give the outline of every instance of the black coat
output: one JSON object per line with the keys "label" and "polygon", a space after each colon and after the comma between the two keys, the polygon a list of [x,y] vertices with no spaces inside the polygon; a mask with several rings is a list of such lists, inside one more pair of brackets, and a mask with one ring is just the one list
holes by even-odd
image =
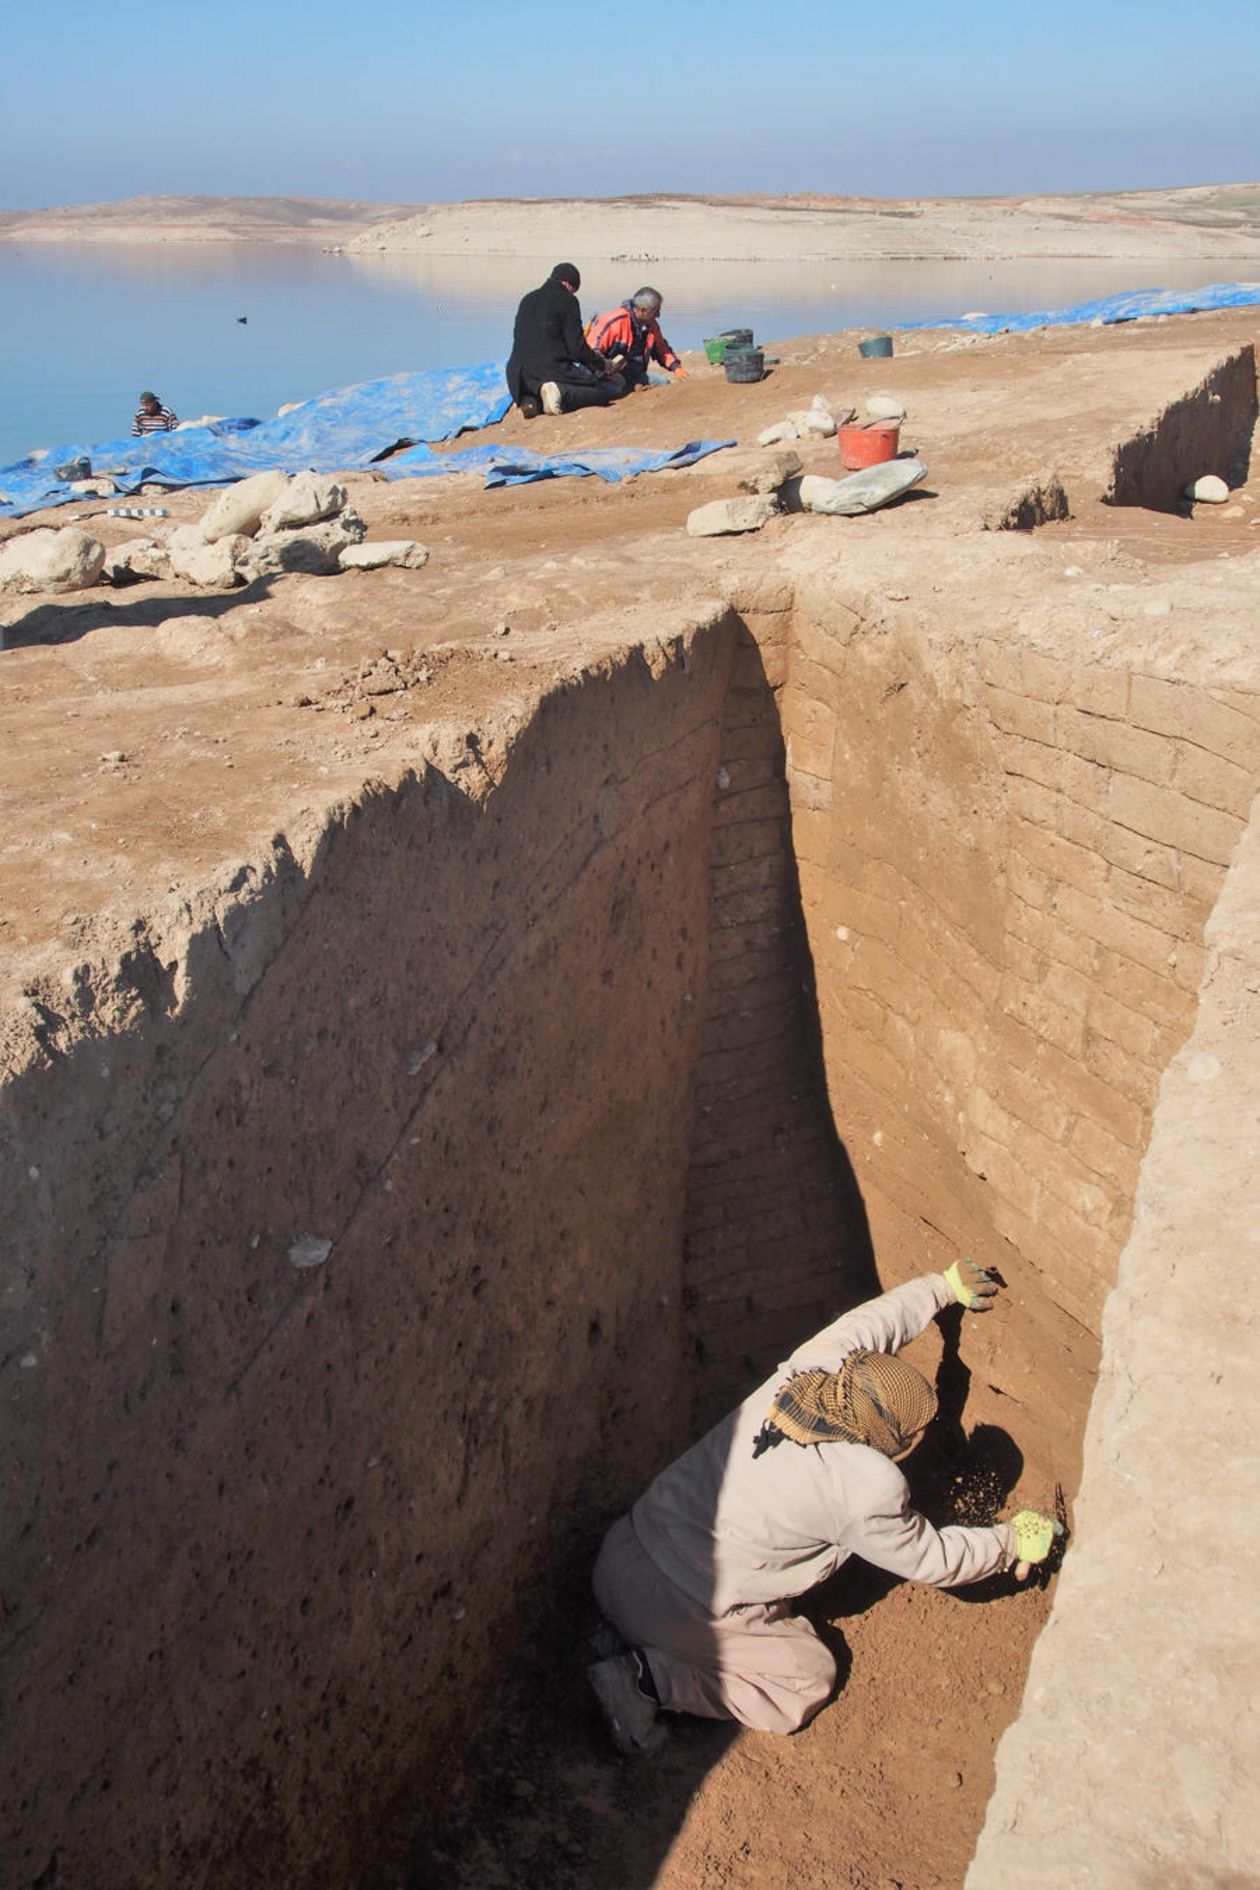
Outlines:
{"label": "black coat", "polygon": [[544,382],[565,379],[577,361],[603,376],[606,364],[603,358],[586,344],[577,296],[554,277],[522,298],[516,315],[512,350],[506,369],[507,384],[513,400],[519,403],[522,393],[536,394]]}

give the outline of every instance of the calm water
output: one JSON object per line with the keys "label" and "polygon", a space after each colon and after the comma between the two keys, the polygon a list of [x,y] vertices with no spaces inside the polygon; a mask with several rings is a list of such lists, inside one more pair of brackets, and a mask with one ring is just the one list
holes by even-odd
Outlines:
{"label": "calm water", "polygon": [[[516,300],[545,276],[551,260],[444,259],[405,255],[327,255],[315,250],[247,245],[69,246],[0,244],[0,466],[39,446],[116,438],[128,432],[139,389],[150,387],[184,419],[210,414],[270,417],[282,403],[394,372],[505,357]],[[676,348],[698,347],[705,336],[734,325],[752,326],[759,340],[984,310],[1006,312],[1060,306],[1128,288],[1195,288],[1208,279],[1202,263],[1152,270],[1150,263],[872,264],[589,264],[575,257],[583,271],[582,307],[587,316],[624,298],[646,277],[665,295],[664,330]]]}

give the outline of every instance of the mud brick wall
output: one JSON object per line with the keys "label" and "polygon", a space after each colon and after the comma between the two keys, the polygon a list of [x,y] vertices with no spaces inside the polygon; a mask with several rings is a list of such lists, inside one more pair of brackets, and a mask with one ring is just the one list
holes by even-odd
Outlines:
{"label": "mud brick wall", "polygon": [[852,1151],[882,1252],[904,1254],[897,1267],[964,1249],[1040,1282],[1048,1309],[1094,1331],[1130,1223],[1134,1189],[1161,1074],[1191,1029],[1203,967],[1203,930],[1260,780],[1260,699],[1248,691],[1107,664],[1082,632],[1053,652],[1034,648],[1011,627],[953,641],[944,656],[920,627],[868,626],[824,587],[798,596],[791,666],[782,695],[796,854],[818,981],[829,1085],[838,1128]]}
{"label": "mud brick wall", "polygon": [[177,915],[152,915],[141,954],[77,968],[75,987],[43,989],[26,1058],[0,1092],[6,1266],[0,1314],[6,1500],[0,1578],[6,1765],[0,1787],[0,1879],[7,1887],[372,1884],[381,1815],[398,1798],[418,1817],[447,1754],[546,1605],[575,1515],[589,1535],[688,1437],[680,1253],[708,926],[705,874],[732,630],[721,617],[608,652],[526,705],[513,738],[456,724],[446,760],[312,817]]}
{"label": "mud brick wall", "polygon": [[814,1330],[876,1288],[865,1218],[849,1164],[831,1121],[823,1073],[813,976],[801,907],[779,717],[779,692],[788,667],[789,588],[769,582],[748,593],[723,713],[708,873],[710,961],[697,1071],[694,1142],[688,1183],[684,1264],[698,1425],[708,1424]]}
{"label": "mud brick wall", "polygon": [[1199,386],[1172,403],[1147,427],[1120,445],[1114,457],[1107,502],[1175,512],[1184,506],[1184,487],[1204,473],[1215,473],[1233,486],[1246,483],[1257,410],[1256,360],[1253,346],[1245,346],[1221,362]]}

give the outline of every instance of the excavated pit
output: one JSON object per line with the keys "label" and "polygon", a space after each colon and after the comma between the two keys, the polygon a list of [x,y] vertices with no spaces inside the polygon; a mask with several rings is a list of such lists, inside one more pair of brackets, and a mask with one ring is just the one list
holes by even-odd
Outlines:
{"label": "excavated pit", "polygon": [[[916,1352],[942,1388],[942,1441],[912,1472],[928,1513],[980,1521],[1011,1500],[1072,1506],[1104,1304],[1125,1244],[1162,1077],[1195,1025],[1206,933],[1260,775],[1260,706],[1249,664],[1225,671],[1209,649],[1099,630],[1097,600],[1047,604],[1043,574],[995,532],[948,568],[909,558],[896,595],[810,551],[731,582],[727,599],[624,626],[489,733],[450,721],[425,762],[294,821],[228,883],[149,914],[114,956],[34,979],[9,1031],[2,1176],[13,1247],[3,1317],[14,1548],[2,1573],[13,1886],[511,1886],[627,1890],[757,1881],[689,1842],[687,1810],[706,1777],[726,1775],[727,1804],[789,1791],[805,1833],[776,1854],[811,1880],[840,1854],[852,1884],[959,1884],[1052,1589],[995,1584],[962,1599],[852,1576],[817,1602],[847,1683],[836,1708],[773,1752],[720,1726],[685,1729],[652,1774],[608,1762],[571,1656],[586,1616],[585,1572],[601,1531],[667,1457],[839,1306],[969,1251],[1008,1282],[1001,1322],[945,1322]],[[1186,440],[1121,453],[1112,499],[1158,507]],[[1244,349],[1238,397],[1206,382],[1186,411],[1250,437],[1255,363]],[[1067,518],[1065,488],[1047,479],[994,518],[1018,529]],[[969,620],[974,573],[1001,568],[1002,612]]]}

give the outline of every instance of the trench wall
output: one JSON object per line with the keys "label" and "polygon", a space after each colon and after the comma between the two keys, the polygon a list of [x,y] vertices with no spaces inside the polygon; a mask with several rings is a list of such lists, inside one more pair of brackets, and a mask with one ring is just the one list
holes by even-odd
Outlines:
{"label": "trench wall", "polygon": [[[1095,1334],[1131,1219],[1133,1196],[1162,1072],[1191,1029],[1204,964],[1203,933],[1260,779],[1260,700],[1252,690],[1221,685],[1203,663],[1198,683],[1096,652],[1087,630],[1065,625],[1048,649],[1021,635],[1018,622],[931,626],[850,595],[832,572],[799,583],[782,707],[796,856],[818,994],[834,1121],[854,1160],[880,1254],[900,1272],[963,1249],[1009,1270],[1037,1309],[1037,1344]],[[1078,1374],[1078,1415],[1090,1387]]]}
{"label": "trench wall", "polygon": [[[1197,387],[1174,401],[1146,427],[1123,442],[1114,453],[1104,503],[1170,511],[1184,510],[1184,487],[1205,472],[1217,473],[1233,488],[1245,484],[1249,474],[1251,446],[1257,412],[1256,351],[1249,344],[1226,356]],[[1029,517],[1027,524],[1041,522]]]}
{"label": "trench wall", "polygon": [[13,1890],[59,1884],[348,1886],[368,1882],[380,1821],[396,1796],[416,1812],[554,1575],[558,1544],[596,1528],[685,1437],[690,1417],[673,1392],[686,1367],[680,1255],[708,938],[706,862],[734,626],[719,609],[706,622],[619,648],[551,691],[510,744],[453,729],[447,759],[399,782],[378,782],[304,834],[280,836],[218,893],[145,927],[110,966],[82,965],[32,994],[27,1059],[3,1089],[3,1422],[8,1520],[2,1570],[5,1749],[0,1879]]}

